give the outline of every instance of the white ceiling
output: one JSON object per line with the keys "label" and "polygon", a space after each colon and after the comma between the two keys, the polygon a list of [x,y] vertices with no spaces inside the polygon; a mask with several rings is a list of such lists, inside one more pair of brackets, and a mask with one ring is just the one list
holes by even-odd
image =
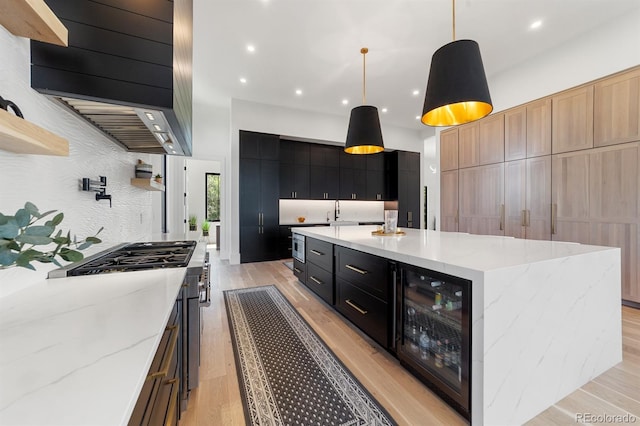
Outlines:
{"label": "white ceiling", "polygon": [[[361,46],[370,48],[366,58],[366,84],[367,104],[389,108],[387,113],[380,113],[381,122],[418,130],[423,127],[415,117],[421,113],[431,56],[435,50],[452,40],[452,0],[194,0],[194,98],[195,102],[229,106],[229,98],[347,116],[352,108],[362,103],[362,63]],[[471,38],[479,43],[488,78],[594,29],[623,14],[640,12],[640,0],[457,0],[456,5],[456,39]],[[542,25],[537,31],[529,30],[529,25],[540,18]],[[255,53],[247,52],[247,44],[255,45]],[[296,88],[303,91],[302,97],[295,94]],[[340,102],[346,98],[350,101],[346,107]],[[241,77],[248,79],[246,85],[240,82]],[[419,89],[419,96],[411,94]]]}

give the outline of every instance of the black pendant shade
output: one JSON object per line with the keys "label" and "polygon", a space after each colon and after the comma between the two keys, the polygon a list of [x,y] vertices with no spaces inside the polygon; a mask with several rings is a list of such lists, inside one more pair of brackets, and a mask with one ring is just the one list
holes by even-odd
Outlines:
{"label": "black pendant shade", "polygon": [[378,112],[376,106],[365,105],[354,107],[351,111],[346,142],[344,150],[350,154],[372,154],[380,152],[384,150],[383,141]]}
{"label": "black pendant shade", "polygon": [[480,119],[491,113],[493,108],[478,44],[472,40],[457,40],[443,46],[433,54],[421,121],[425,124],[431,126],[452,126]]}

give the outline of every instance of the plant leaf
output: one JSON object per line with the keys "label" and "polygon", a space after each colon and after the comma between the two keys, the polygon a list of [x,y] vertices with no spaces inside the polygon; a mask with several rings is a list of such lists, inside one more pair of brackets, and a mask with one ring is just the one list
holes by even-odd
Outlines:
{"label": "plant leaf", "polygon": [[92,244],[92,242],[86,241],[81,244],[77,246],[77,250],[83,250],[91,246]]}
{"label": "plant leaf", "polygon": [[38,209],[34,204],[30,202],[26,202],[24,206],[24,209],[28,211],[31,215],[36,217],[40,217],[40,214]]}
{"label": "plant leaf", "polygon": [[49,211],[48,211],[39,215],[40,216],[37,216],[39,219],[49,215],[57,211],[58,210],[51,210]]}
{"label": "plant leaf", "polygon": [[102,241],[102,240],[96,237],[88,237],[87,236],[86,241],[94,244],[101,243]]}
{"label": "plant leaf", "polygon": [[11,251],[9,250],[0,250],[0,265],[5,266],[9,266],[13,264],[16,260],[18,258],[19,254]]}
{"label": "plant leaf", "polygon": [[12,217],[13,216],[6,216],[1,213],[0,214],[0,225],[3,225],[7,223]]}
{"label": "plant leaf", "polygon": [[48,237],[52,234],[55,229],[55,227],[49,226],[31,226],[27,228],[26,228],[24,232],[24,235],[40,236],[44,236]]}
{"label": "plant leaf", "polygon": [[16,222],[18,226],[22,228],[27,226],[28,225],[31,218],[31,214],[25,209],[19,209],[16,213],[14,217]]}
{"label": "plant leaf", "polygon": [[15,240],[22,243],[37,245],[44,245],[49,244],[53,241],[51,238],[43,236],[39,236],[27,235],[24,234],[16,236]]}
{"label": "plant leaf", "polygon": [[66,248],[64,248],[60,250],[60,257],[67,261],[76,262],[81,260],[84,258],[83,254],[78,251]]}
{"label": "plant leaf", "polygon": [[61,237],[57,236],[53,238],[53,242],[58,245],[67,245],[71,242],[65,237]]}
{"label": "plant leaf", "polygon": [[13,217],[5,224],[0,225],[0,238],[13,239],[18,236],[20,230],[19,229],[18,225]]}

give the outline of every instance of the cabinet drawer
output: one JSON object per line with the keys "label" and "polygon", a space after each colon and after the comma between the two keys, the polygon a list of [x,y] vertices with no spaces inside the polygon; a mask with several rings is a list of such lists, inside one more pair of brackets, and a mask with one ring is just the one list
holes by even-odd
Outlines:
{"label": "cabinet drawer", "polygon": [[388,302],[389,287],[388,268],[387,260],[376,256],[339,246],[336,246],[336,276],[346,280],[383,301]]}
{"label": "cabinet drawer", "polygon": [[332,305],[334,304],[334,289],[333,274],[330,272],[312,263],[307,263],[307,277],[305,285],[328,303]]}
{"label": "cabinet drawer", "polygon": [[342,279],[336,277],[336,309],[372,338],[386,348],[389,344],[389,312],[387,304],[379,299],[350,284]]}
{"label": "cabinet drawer", "polygon": [[296,276],[300,282],[305,283],[306,283],[306,264],[301,262],[296,259],[294,259],[293,266],[293,272],[294,276]]}
{"label": "cabinet drawer", "polygon": [[308,263],[312,263],[329,271],[333,271],[333,244],[323,241],[307,237],[306,240],[306,260]]}

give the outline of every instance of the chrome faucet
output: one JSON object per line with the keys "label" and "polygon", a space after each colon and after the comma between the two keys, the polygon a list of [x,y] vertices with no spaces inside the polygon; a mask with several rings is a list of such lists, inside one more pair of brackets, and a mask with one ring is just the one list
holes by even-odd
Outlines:
{"label": "chrome faucet", "polygon": [[339,200],[336,200],[335,202],[334,215],[334,220],[337,221],[339,217],[340,213],[340,205]]}

